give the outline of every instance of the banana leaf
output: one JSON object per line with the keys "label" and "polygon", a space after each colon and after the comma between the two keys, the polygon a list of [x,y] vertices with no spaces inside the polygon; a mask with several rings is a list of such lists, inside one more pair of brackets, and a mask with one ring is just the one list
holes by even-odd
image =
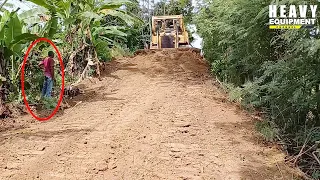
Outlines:
{"label": "banana leaf", "polygon": [[93,28],[92,36],[93,34],[93,36],[100,35],[110,34],[120,36],[127,36],[127,34],[119,30],[118,29],[116,26],[110,26],[106,27],[99,27]]}
{"label": "banana leaf", "polygon": [[0,22],[0,39],[5,39],[4,36],[5,28],[4,28],[10,18],[11,13],[8,11],[4,11],[1,17]]}
{"label": "banana leaf", "polygon": [[36,36],[38,35],[27,33],[23,33],[25,34],[22,34],[14,38],[14,42],[13,40],[9,46],[10,47],[12,47],[18,44],[24,44],[35,40],[40,37]]}

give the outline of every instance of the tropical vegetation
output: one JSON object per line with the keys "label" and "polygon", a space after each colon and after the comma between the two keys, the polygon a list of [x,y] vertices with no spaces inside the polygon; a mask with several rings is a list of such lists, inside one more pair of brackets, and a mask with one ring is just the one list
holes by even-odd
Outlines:
{"label": "tropical vegetation", "polygon": [[309,177],[316,179],[320,178],[320,92],[320,45],[319,26],[297,30],[272,30],[268,29],[269,13],[268,7],[271,3],[278,4],[320,4],[316,1],[288,0],[277,1],[265,0],[248,1],[244,0],[217,0],[213,2],[209,0],[205,0],[195,20],[199,32],[203,39],[203,50],[206,58],[212,64],[212,71],[221,82],[225,84],[230,93],[231,100],[237,101],[250,110],[259,110],[266,120],[258,126],[268,139],[280,142],[289,154],[294,157],[287,160],[300,167]]}
{"label": "tropical vegetation", "polygon": [[[99,76],[99,62],[104,61],[109,61],[112,57],[114,53],[120,52],[125,53],[128,47],[125,46],[128,40],[126,37],[130,34],[131,27],[141,25],[142,21],[135,15],[127,11],[123,8],[127,5],[132,5],[135,3],[127,0],[115,1],[97,1],[93,0],[81,1],[63,1],[29,0],[37,7],[20,13],[19,8],[12,10],[13,5],[6,1],[1,4],[0,29],[0,54],[1,60],[0,71],[3,88],[9,90],[7,101],[21,101],[20,73],[24,56],[27,48],[31,42],[40,37],[45,37],[52,40],[58,47],[63,57],[64,65],[70,81],[74,81],[77,78],[83,78],[86,74],[93,73]],[[28,98],[31,102],[36,100],[41,88],[43,78],[41,72],[37,67],[38,62],[45,56],[49,50],[53,50],[49,44],[45,43],[39,43],[33,49],[28,59],[25,70],[26,81],[25,86],[28,91]],[[61,74],[58,69],[56,74]],[[110,19],[117,23],[111,23]]]}

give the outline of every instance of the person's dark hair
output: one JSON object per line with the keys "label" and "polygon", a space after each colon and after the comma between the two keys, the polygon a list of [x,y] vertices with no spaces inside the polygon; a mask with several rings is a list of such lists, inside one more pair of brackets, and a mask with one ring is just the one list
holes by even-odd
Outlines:
{"label": "person's dark hair", "polygon": [[49,51],[48,54],[49,57],[53,58],[54,56],[54,55],[53,51]]}

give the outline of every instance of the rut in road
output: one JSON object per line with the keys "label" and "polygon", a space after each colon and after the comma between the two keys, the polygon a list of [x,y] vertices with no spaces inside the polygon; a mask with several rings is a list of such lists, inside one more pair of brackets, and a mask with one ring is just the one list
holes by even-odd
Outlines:
{"label": "rut in road", "polygon": [[209,73],[209,65],[195,53],[189,51],[175,50],[166,50],[162,51],[153,51],[130,58],[122,58],[114,61],[103,67],[105,73],[102,81],[92,82],[86,79],[84,83],[85,94],[75,98],[75,101],[83,101],[75,107],[67,110],[64,114],[44,123],[37,122],[32,124],[27,128],[2,132],[0,139],[0,179],[175,179],[292,179],[294,175],[292,170],[283,164],[284,155],[274,147],[263,146],[254,130],[253,120],[244,112],[225,100],[225,95],[214,85]]}

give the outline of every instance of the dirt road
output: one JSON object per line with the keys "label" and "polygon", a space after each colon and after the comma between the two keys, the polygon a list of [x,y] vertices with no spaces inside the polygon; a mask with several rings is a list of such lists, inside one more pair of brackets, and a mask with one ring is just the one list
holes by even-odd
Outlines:
{"label": "dirt road", "polygon": [[88,80],[84,82],[85,94],[75,98],[75,102],[81,102],[75,107],[65,110],[64,114],[49,121],[41,123],[37,122],[26,128],[1,132],[0,141],[0,179],[134,179],[279,179],[292,179],[293,175],[290,169],[283,165],[284,155],[274,148],[262,145],[254,130],[253,120],[246,114],[225,100],[225,95],[214,86],[208,72],[208,65],[194,53],[182,51],[166,51],[140,55],[132,58],[125,58],[117,60],[106,66],[105,75],[102,81]]}

